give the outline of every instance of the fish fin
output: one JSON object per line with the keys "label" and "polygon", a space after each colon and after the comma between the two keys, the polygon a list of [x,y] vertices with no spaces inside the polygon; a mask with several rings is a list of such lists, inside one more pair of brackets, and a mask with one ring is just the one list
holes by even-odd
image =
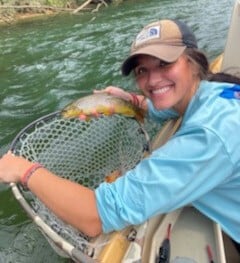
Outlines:
{"label": "fish fin", "polygon": [[121,176],[122,174],[120,170],[116,170],[112,172],[106,176],[105,175],[104,181],[108,183],[110,183],[114,182],[117,178]]}
{"label": "fish fin", "polygon": [[114,107],[110,106],[112,107],[107,107],[103,105],[99,105],[96,109],[96,111],[100,114],[107,115],[105,116],[110,116],[114,114],[115,112],[115,111]]}
{"label": "fish fin", "polygon": [[135,117],[138,122],[143,124],[144,122],[145,115],[145,111],[143,109],[139,109],[139,110],[136,115],[136,117]]}

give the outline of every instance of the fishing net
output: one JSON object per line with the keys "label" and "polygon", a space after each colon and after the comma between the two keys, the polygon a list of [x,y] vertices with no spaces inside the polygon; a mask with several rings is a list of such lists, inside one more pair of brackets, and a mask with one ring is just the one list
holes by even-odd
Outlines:
{"label": "fishing net", "polygon": [[[107,179],[106,175],[110,175],[116,172],[121,174],[128,170],[133,168],[145,155],[148,150],[148,138],[147,134],[139,123],[134,118],[130,118],[120,115],[102,116],[98,118],[93,118],[88,121],[82,121],[77,118],[69,119],[63,118],[59,112],[55,112],[39,119],[29,125],[17,135],[11,146],[11,150],[17,155],[23,156],[29,160],[41,163],[48,169],[59,176],[79,183],[94,190],[99,184]],[[107,237],[96,245],[95,241],[59,219],[39,200],[29,191],[25,189],[20,185],[12,184],[12,189],[15,196],[29,215],[39,227],[50,243],[60,255],[70,257],[78,262],[90,262],[99,246],[103,246],[107,241]]]}

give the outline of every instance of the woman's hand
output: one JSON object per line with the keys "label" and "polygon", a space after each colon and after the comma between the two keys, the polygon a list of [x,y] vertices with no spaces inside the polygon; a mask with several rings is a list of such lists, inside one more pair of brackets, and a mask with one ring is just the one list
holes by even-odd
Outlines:
{"label": "woman's hand", "polygon": [[132,100],[132,97],[130,93],[125,91],[122,89],[118,87],[114,86],[109,86],[101,90],[94,90],[94,93],[106,93],[114,96],[119,97],[125,100],[130,101]]}
{"label": "woman's hand", "polygon": [[[70,180],[64,179],[53,174],[45,168],[34,171],[34,176],[25,179],[26,186],[55,214],[64,221],[74,226],[87,235],[92,236],[92,237],[100,234],[102,230],[102,224],[97,210],[96,199],[94,191],[77,183],[71,182]],[[10,152],[9,152],[0,159],[0,183],[22,182],[24,175],[30,171],[34,164],[23,158],[15,156]]]}
{"label": "woman's hand", "polygon": [[105,92],[106,93],[114,96],[119,97],[127,101],[129,101],[136,106],[141,108],[145,111],[147,111],[147,104],[144,96],[142,95],[132,93],[125,91],[122,89],[118,87],[114,86],[109,86],[104,89],[100,90],[94,90],[94,93],[101,93]]}
{"label": "woman's hand", "polygon": [[9,152],[3,156],[0,160],[0,183],[7,183],[16,182],[14,183],[20,182],[21,178],[21,177],[32,165],[33,164],[29,161],[21,157],[16,156],[10,152]]}

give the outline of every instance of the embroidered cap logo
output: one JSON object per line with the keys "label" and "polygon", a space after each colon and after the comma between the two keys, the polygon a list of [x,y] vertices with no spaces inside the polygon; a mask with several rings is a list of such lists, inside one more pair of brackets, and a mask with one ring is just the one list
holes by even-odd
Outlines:
{"label": "embroidered cap logo", "polygon": [[152,39],[159,38],[160,36],[160,26],[154,26],[156,27],[152,27],[144,29],[137,35],[135,43],[135,46],[141,45],[142,43]]}

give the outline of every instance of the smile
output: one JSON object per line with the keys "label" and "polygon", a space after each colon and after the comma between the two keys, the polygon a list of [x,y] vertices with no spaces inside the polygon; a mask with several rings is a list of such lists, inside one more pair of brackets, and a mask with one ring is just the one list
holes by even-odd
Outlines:
{"label": "smile", "polygon": [[167,87],[159,88],[161,89],[152,90],[152,94],[156,95],[159,94],[163,94],[167,92],[172,88],[168,86]]}

